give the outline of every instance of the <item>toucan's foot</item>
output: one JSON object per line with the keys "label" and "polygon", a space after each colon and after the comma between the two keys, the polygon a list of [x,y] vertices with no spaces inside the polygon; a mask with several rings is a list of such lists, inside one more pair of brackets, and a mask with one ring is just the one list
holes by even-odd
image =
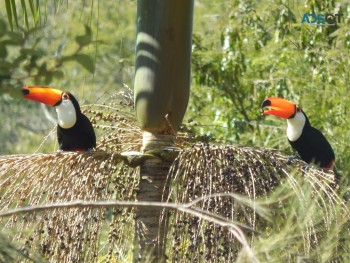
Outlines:
{"label": "toucan's foot", "polygon": [[89,148],[85,151],[88,152],[93,152],[93,148]]}
{"label": "toucan's foot", "polygon": [[56,151],[60,153],[64,151],[62,149],[58,149],[60,150],[58,150]]}
{"label": "toucan's foot", "polygon": [[286,165],[290,165],[292,162],[293,161],[298,159],[299,160],[300,160],[300,156],[298,154],[295,154],[291,155],[288,159],[286,163],[288,164]]}

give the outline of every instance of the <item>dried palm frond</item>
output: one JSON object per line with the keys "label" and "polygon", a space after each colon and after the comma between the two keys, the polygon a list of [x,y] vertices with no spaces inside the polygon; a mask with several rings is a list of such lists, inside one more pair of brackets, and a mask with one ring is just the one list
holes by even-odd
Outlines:
{"label": "dried palm frond", "polygon": [[[120,156],[103,152],[82,153],[64,152],[59,153],[10,156],[4,156],[0,158],[0,192],[2,199],[0,210],[4,211],[13,208],[58,202],[63,202],[75,200],[110,200],[114,199],[123,200],[132,199],[136,185],[136,170],[125,166],[121,161]],[[17,238],[22,238],[24,232],[34,227],[34,231],[22,241],[30,249],[38,250],[43,255],[65,261],[86,260],[90,261],[101,247],[98,243],[103,231],[115,231],[113,225],[120,220],[117,215],[113,217],[113,213],[119,215],[117,210],[106,211],[105,209],[71,209],[65,211],[61,210],[21,216],[14,216],[3,222],[4,226],[8,228],[15,228],[18,234]],[[123,213],[123,220],[130,221],[133,213],[126,214],[124,210],[118,210]],[[116,242],[117,236],[111,236],[111,243]],[[105,229],[105,223],[111,224],[110,229]]]}
{"label": "dried palm frond", "polygon": [[[139,169],[131,168],[123,163],[126,159],[122,153],[126,151],[140,151],[142,140],[141,130],[137,125],[134,117],[132,96],[131,92],[123,92],[112,96],[103,103],[83,106],[82,110],[88,115],[94,126],[98,139],[96,151],[87,153],[61,152],[42,154],[0,156],[0,211],[27,206],[43,205],[58,202],[66,202],[76,200],[92,201],[109,200],[127,200],[134,199]],[[16,238],[28,250],[38,251],[46,257],[55,260],[68,262],[75,261],[93,261],[100,250],[108,259],[121,254],[125,256],[129,248],[121,245],[132,239],[131,231],[133,214],[131,209],[96,209],[86,208],[49,211],[37,214],[18,215],[2,220],[2,227],[16,229]]]}
{"label": "dried palm frond", "polygon": [[[326,231],[330,231],[331,227],[337,220],[339,206],[345,208],[333,188],[335,184],[333,171],[326,171],[311,167],[305,170],[305,163],[296,159],[289,165],[287,157],[275,151],[261,148],[230,146],[211,146],[207,144],[202,144],[183,150],[175,161],[169,174],[171,197],[174,202],[186,203],[202,196],[208,196],[218,193],[238,193],[248,198],[246,203],[239,202],[239,200],[225,197],[209,198],[203,200],[198,208],[217,214],[248,227],[255,231],[245,231],[252,241],[257,238],[256,233],[266,232],[271,227],[270,223],[275,216],[286,218],[290,215],[287,210],[289,197],[293,196],[302,203],[306,200],[314,200],[318,208],[322,213],[315,217],[306,218],[308,229],[303,229],[305,249],[300,249],[300,253],[310,254],[315,244],[315,238],[321,236],[317,233],[319,224],[326,226]],[[235,237],[219,226],[183,214],[175,213],[171,221],[173,226],[172,233],[173,238],[170,247],[170,255],[176,260],[188,258],[188,262],[205,260],[207,262],[234,262],[241,249],[239,242],[235,242]],[[280,188],[284,189],[278,197],[271,198],[270,194]],[[305,189],[305,184],[310,188],[311,199]],[[272,202],[267,206],[266,201]],[[305,183],[300,183],[301,178]],[[301,208],[306,210],[305,205]],[[259,205],[265,202],[264,206]]]}
{"label": "dried palm frond", "polygon": [[[320,243],[322,238],[318,232],[320,224],[324,224],[326,233],[331,230],[337,217],[340,201],[337,194],[333,189],[334,175],[332,171],[322,171],[312,167],[305,171],[303,162],[295,160],[289,165],[286,157],[273,150],[252,147],[197,145],[191,142],[197,140],[185,130],[178,135],[177,146],[181,149],[180,154],[171,167],[168,177],[170,188],[170,200],[185,204],[201,198],[200,202],[193,203],[193,208],[208,212],[236,224],[250,239],[251,244],[263,233],[272,227],[270,223],[274,217],[288,218],[290,212],[287,208],[293,195],[301,210],[307,210],[307,206],[302,206],[305,200],[315,200],[309,207],[318,207],[317,221],[313,216],[304,217],[307,227],[301,231],[304,247],[297,250],[306,254],[312,252],[315,245]],[[138,181],[138,170],[125,165],[123,152],[139,152],[141,148],[142,134],[135,121],[132,109],[132,96],[127,93],[110,98],[105,103],[92,105],[82,108],[92,121],[97,132],[98,142],[96,152],[85,153],[63,152],[44,154],[0,156],[0,211],[21,207],[73,201],[134,200]],[[1,225],[6,228],[15,228],[17,233],[14,237],[25,250],[37,252],[54,261],[65,262],[92,262],[103,259],[107,261],[127,258],[132,243],[133,211],[129,208],[85,208],[57,209],[36,213],[12,216],[2,220]],[[238,236],[219,225],[191,216],[176,212],[170,219],[170,233],[172,237],[169,255],[174,261],[186,258],[196,261],[216,262],[221,261],[235,261],[241,250],[241,244],[235,241]],[[224,193],[235,193],[246,197],[238,198],[220,195]],[[271,194],[279,192],[280,196],[270,199]],[[310,192],[305,190],[305,185],[300,183],[300,178],[305,182]],[[153,152],[149,153],[163,158],[164,155]],[[171,150],[168,154],[173,158],[175,152]]]}
{"label": "dried palm frond", "polygon": [[0,262],[15,262],[19,258],[26,259],[31,262],[45,262],[43,258],[38,255],[29,255],[27,250],[22,249],[11,242],[10,241],[8,237],[12,235],[12,233],[6,232],[2,232],[4,233],[0,233]]}
{"label": "dried palm frond", "polygon": [[[288,158],[272,150],[231,146],[210,146],[207,144],[183,149],[171,168],[169,175],[171,182],[171,197],[175,202],[188,203],[202,196],[202,202],[198,202],[194,205],[201,209],[224,217],[241,226],[246,235],[252,238],[259,232],[264,231],[273,215],[262,208],[259,203],[262,197],[266,197],[282,183],[286,185],[303,201],[306,193],[296,178],[300,176],[309,183],[318,206],[323,213],[319,221],[310,221],[309,233],[305,234],[305,246],[310,248],[316,234],[316,224],[322,223],[331,226],[335,219],[335,210],[340,201],[330,185],[333,181],[334,173],[310,168],[307,172],[302,170],[304,163],[295,160],[292,165],[286,165]],[[0,207],[2,211],[11,208],[77,200],[133,200],[137,182],[136,170],[129,168],[121,163],[120,155],[103,152],[83,153],[59,153],[49,154],[7,156],[0,158],[0,178],[2,202]],[[126,235],[127,226],[132,226],[132,213],[126,209],[75,209],[47,211],[43,213],[12,217],[5,222],[7,227],[17,227],[19,239],[24,238],[23,242],[28,250],[34,249],[50,258],[65,261],[94,261],[99,251],[104,251],[110,260],[117,252],[125,255],[127,247],[123,246],[131,237]],[[170,256],[175,259],[186,257],[195,260],[202,256],[208,262],[223,259],[234,260],[242,247],[235,241],[235,236],[219,226],[192,216],[176,213],[171,220],[174,224],[172,231],[174,239]],[[217,193],[238,193],[249,198],[247,201],[215,195]],[[283,209],[284,198],[288,194],[284,193],[275,205]],[[22,235],[25,231],[34,227],[31,235]],[[303,173],[293,173],[296,166]],[[103,239],[104,232],[109,232],[108,239]],[[277,216],[288,216],[280,213]]]}
{"label": "dried palm frond", "polygon": [[[20,155],[0,156],[0,211],[5,211],[12,208],[78,200],[92,201],[103,200],[127,200],[134,199],[137,179],[137,169],[133,169],[124,164],[125,159],[119,154],[126,150],[139,150],[141,146],[141,132],[135,123],[130,102],[130,96],[125,93],[113,96],[104,103],[92,105],[82,108],[92,121],[97,132],[98,144],[95,152],[82,153],[70,152],[60,152],[45,154]],[[99,251],[103,251],[110,256],[119,253],[124,253],[129,249],[120,250],[121,244],[132,238],[125,229],[120,228],[121,223],[131,227],[133,214],[129,209],[67,209],[20,216],[13,216],[1,222],[3,227],[16,229],[16,238],[29,251],[37,251],[46,257],[55,260],[68,262],[83,261],[90,262],[94,260]]]}
{"label": "dried palm frond", "polygon": [[133,96],[131,90],[126,90],[128,91],[118,93],[109,97],[104,103],[98,104],[98,103],[82,107],[83,112],[88,115],[98,133],[97,151],[98,150],[109,152],[138,151],[139,151],[142,145],[142,132],[136,123],[133,110]]}

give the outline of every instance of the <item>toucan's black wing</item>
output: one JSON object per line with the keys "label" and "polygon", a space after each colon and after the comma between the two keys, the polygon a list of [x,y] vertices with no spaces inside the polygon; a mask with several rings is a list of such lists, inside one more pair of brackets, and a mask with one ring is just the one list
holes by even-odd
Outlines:
{"label": "toucan's black wing", "polygon": [[88,118],[83,114],[81,115],[82,129],[82,135],[84,138],[84,144],[85,144],[87,149],[96,147],[96,137],[92,124]]}
{"label": "toucan's black wing", "polygon": [[298,140],[293,142],[290,141],[291,146],[298,152],[302,160],[308,163],[312,162],[319,165],[321,167],[327,167],[334,162],[335,158],[334,152],[331,146],[325,137],[320,131],[316,129],[311,126],[306,126],[303,131],[302,134]]}

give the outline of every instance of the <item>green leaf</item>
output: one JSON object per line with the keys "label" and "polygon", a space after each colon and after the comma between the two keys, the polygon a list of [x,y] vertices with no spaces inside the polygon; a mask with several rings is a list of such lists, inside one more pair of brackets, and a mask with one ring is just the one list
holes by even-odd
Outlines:
{"label": "green leaf", "polygon": [[7,35],[10,39],[5,42],[8,44],[15,45],[19,45],[23,44],[24,40],[22,33],[16,32],[8,32]]}
{"label": "green leaf", "polygon": [[5,61],[1,61],[0,65],[0,69],[1,75],[7,74],[5,75],[9,74],[10,70],[14,69],[13,68],[13,67],[12,63]]}
{"label": "green leaf", "polygon": [[86,25],[85,26],[85,34],[80,36],[78,36],[75,38],[76,42],[81,46],[84,46],[89,45],[92,41],[92,32],[90,27]]}
{"label": "green leaf", "polygon": [[54,76],[50,73],[48,73],[47,75],[46,73],[44,80],[44,84],[47,85],[51,84],[53,77]]}
{"label": "green leaf", "polygon": [[36,1],[36,5],[35,5],[33,0],[29,0],[29,3],[30,9],[33,19],[34,26],[36,26],[38,22],[40,15],[40,9],[39,2],[38,0]]}
{"label": "green leaf", "polygon": [[35,17],[35,9],[33,0],[29,0],[29,4],[32,16]]}
{"label": "green leaf", "polygon": [[0,44],[0,58],[4,59],[5,58],[7,57],[7,51],[6,46],[1,43]]}
{"label": "green leaf", "polygon": [[45,62],[43,64],[42,63],[38,69],[39,73],[40,74],[48,74],[47,71],[47,63]]}
{"label": "green leaf", "polygon": [[6,23],[2,20],[0,20],[0,37],[2,37],[7,31],[7,27]]}
{"label": "green leaf", "polygon": [[24,18],[26,27],[29,31],[29,29],[28,14],[25,2],[25,0],[21,0],[21,2]]}
{"label": "green leaf", "polygon": [[37,0],[36,3],[36,10],[34,18],[34,20],[35,26],[38,22],[40,17],[40,9],[39,0]]}
{"label": "green leaf", "polygon": [[93,73],[95,69],[94,62],[91,57],[85,54],[78,54],[73,56],[72,55],[73,59],[74,59],[86,69],[91,73]]}
{"label": "green leaf", "polygon": [[38,50],[27,48],[22,48],[20,51],[21,54],[26,56],[27,55],[37,55],[39,54]]}
{"label": "green leaf", "polygon": [[11,30],[13,30],[12,12],[11,5],[11,0],[5,0],[6,9],[9,23],[10,25]]}
{"label": "green leaf", "polygon": [[64,75],[63,71],[59,70],[56,70],[52,72],[52,76],[57,79],[61,79],[65,76]]}
{"label": "green leaf", "polygon": [[18,27],[18,23],[17,10],[15,0],[11,0],[11,6],[13,14],[14,20],[16,24],[17,28]]}

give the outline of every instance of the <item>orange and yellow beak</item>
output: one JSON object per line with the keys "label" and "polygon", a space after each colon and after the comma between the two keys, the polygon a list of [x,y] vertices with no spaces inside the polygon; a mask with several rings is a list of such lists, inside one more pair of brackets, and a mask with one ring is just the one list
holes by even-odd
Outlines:
{"label": "orange and yellow beak", "polygon": [[289,101],[282,98],[274,97],[268,97],[262,102],[261,109],[261,113],[264,115],[273,115],[287,119],[291,118],[295,115],[297,107],[297,105]]}
{"label": "orange and yellow beak", "polygon": [[47,105],[52,106],[56,105],[61,99],[62,91],[56,89],[48,88],[50,87],[38,86],[29,86],[21,89],[24,98],[36,101],[41,102]]}

